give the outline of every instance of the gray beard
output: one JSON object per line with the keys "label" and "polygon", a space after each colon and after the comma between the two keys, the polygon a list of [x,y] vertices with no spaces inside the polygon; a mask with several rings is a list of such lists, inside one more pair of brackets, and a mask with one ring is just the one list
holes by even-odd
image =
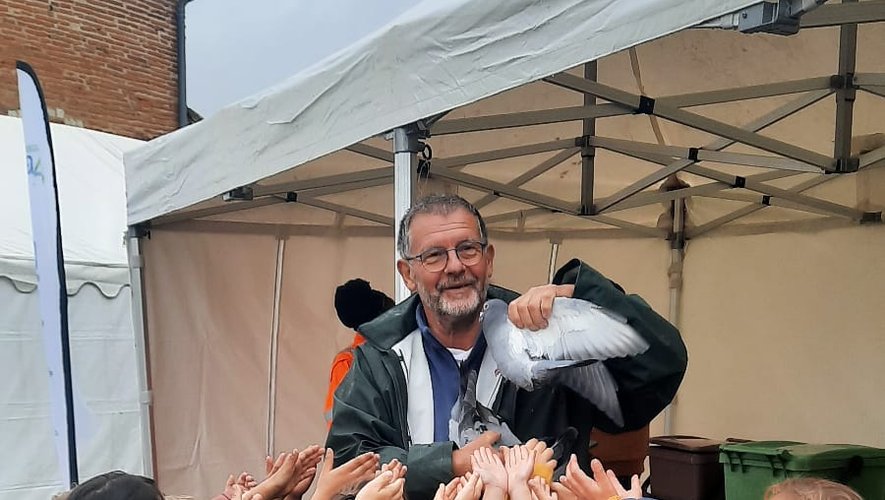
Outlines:
{"label": "gray beard", "polygon": [[425,306],[432,310],[441,319],[454,324],[470,324],[479,316],[488,290],[488,284],[486,284],[482,290],[478,291],[475,303],[460,302],[455,304],[445,301],[442,297],[441,293],[434,295],[427,294],[425,289],[418,292],[424,291],[425,293],[419,293]]}

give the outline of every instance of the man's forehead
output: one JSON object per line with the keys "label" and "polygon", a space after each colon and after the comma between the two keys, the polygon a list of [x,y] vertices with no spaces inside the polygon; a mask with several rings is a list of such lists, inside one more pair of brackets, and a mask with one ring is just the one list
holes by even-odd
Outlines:
{"label": "man's forehead", "polygon": [[411,221],[410,232],[412,243],[420,243],[420,240],[444,235],[451,232],[462,232],[467,231],[471,233],[470,237],[476,238],[480,237],[477,219],[470,212],[465,209],[458,208],[448,213],[423,213],[415,215]]}

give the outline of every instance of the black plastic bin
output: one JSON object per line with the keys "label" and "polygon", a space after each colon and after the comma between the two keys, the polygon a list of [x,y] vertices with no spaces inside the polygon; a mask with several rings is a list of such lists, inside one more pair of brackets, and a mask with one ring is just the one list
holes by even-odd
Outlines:
{"label": "black plastic bin", "polygon": [[723,442],[694,436],[661,436],[650,439],[651,446],[649,450],[650,466],[651,493],[654,498],[661,500],[719,500],[725,498],[725,490],[723,469],[719,462],[719,447]]}

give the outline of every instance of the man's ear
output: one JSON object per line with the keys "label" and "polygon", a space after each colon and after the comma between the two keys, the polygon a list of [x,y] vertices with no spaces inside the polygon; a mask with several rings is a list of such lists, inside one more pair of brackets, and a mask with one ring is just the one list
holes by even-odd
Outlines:
{"label": "man's ear", "polygon": [[397,269],[405,284],[408,289],[413,293],[417,291],[417,286],[415,280],[412,275],[412,271],[410,266],[408,262],[402,259],[397,261]]}
{"label": "man's ear", "polygon": [[495,253],[495,248],[493,244],[489,244],[485,250],[486,258],[488,259],[487,270],[487,278],[491,279],[493,272],[494,259]]}

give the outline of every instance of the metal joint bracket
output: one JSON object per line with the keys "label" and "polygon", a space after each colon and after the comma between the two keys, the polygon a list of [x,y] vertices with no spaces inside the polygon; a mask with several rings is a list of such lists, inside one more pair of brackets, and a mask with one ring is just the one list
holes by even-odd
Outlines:
{"label": "metal joint bracket", "polygon": [[861,224],[883,223],[882,212],[864,212],[860,221]]}
{"label": "metal joint bracket", "polygon": [[646,114],[650,115],[654,113],[655,103],[655,99],[647,96],[640,96],[639,104],[635,111],[636,114]]}
{"label": "metal joint bracket", "polygon": [[731,185],[735,188],[744,188],[746,185],[746,178],[741,176],[736,176],[733,184]]}
{"label": "metal joint bracket", "polygon": [[585,135],[583,136],[575,137],[574,142],[575,147],[579,147],[581,148],[588,147],[592,138],[593,137]]}
{"label": "metal joint bracket", "polygon": [[130,226],[129,233],[130,238],[138,238],[136,239],[146,238],[150,239],[151,233],[150,234],[151,225],[150,221],[147,221]]}
{"label": "metal joint bracket", "polygon": [[419,122],[396,128],[385,136],[388,140],[392,139],[394,143],[394,152],[397,153],[407,152],[412,153],[418,153],[425,149],[426,144],[422,140],[430,137],[430,130],[421,120]]}
{"label": "metal joint bracket", "polygon": [[285,197],[285,201],[288,203],[296,203],[298,200],[298,193],[293,191],[290,191],[286,193]]}
{"label": "metal joint bracket", "polygon": [[762,205],[766,206],[770,206],[771,204],[771,196],[769,195],[763,195],[761,201]]}
{"label": "metal joint bracket", "polygon": [[691,147],[688,152],[688,159],[694,162],[698,161],[699,148]]}
{"label": "metal joint bracket", "polygon": [[222,200],[226,202],[235,201],[248,201],[253,200],[254,196],[253,189],[251,186],[242,186],[233,189],[227,192],[222,194]]}
{"label": "metal joint bracket", "polygon": [[835,161],[835,166],[834,173],[840,173],[838,174],[849,173],[853,173],[858,171],[860,162],[858,157],[851,157],[847,158],[840,158]]}
{"label": "metal joint bracket", "polygon": [[858,89],[859,87],[856,83],[854,73],[847,73],[844,75],[838,74],[830,76],[830,88],[834,90],[849,89]]}

